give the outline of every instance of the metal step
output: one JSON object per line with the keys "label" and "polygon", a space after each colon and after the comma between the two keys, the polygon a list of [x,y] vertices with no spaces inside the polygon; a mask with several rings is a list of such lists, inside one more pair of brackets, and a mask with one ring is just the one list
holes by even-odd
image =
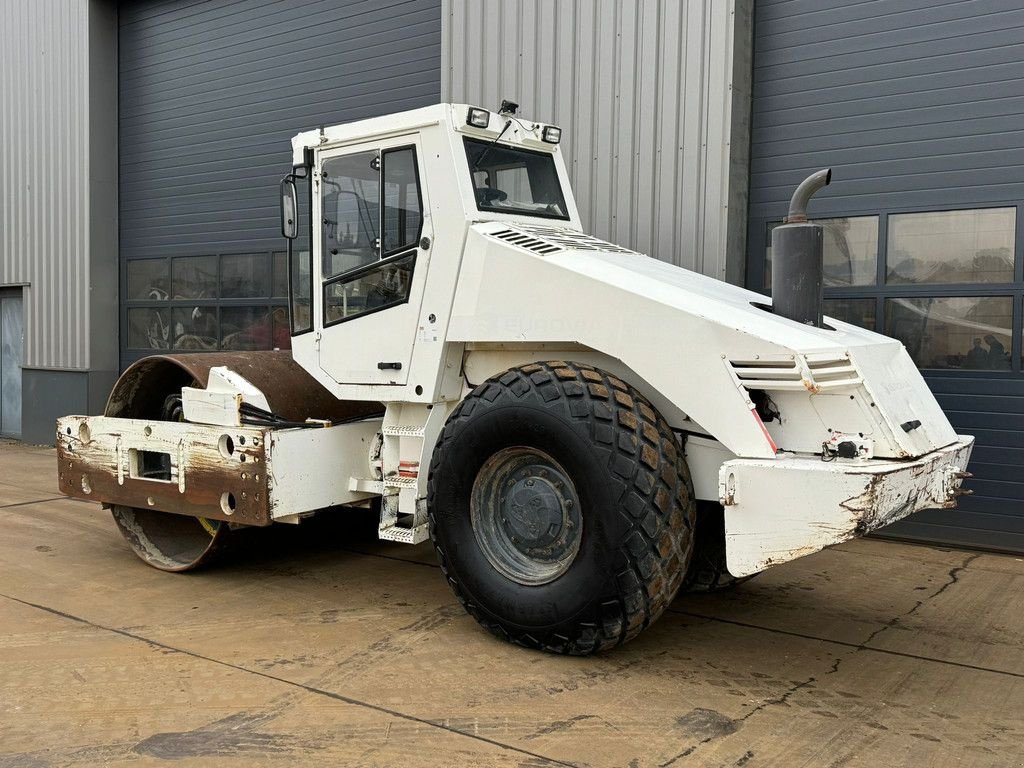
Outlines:
{"label": "metal step", "polygon": [[410,528],[395,526],[380,528],[378,533],[379,539],[393,541],[408,544],[418,544],[429,539],[428,523],[423,524]]}
{"label": "metal step", "polygon": [[417,437],[422,438],[426,432],[422,426],[387,425],[382,427],[382,432],[384,436],[413,437]]}

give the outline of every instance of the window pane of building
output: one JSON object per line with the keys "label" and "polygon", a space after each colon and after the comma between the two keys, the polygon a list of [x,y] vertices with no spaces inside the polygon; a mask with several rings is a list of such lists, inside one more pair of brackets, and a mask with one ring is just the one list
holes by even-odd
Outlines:
{"label": "window pane of building", "polygon": [[887,282],[892,284],[945,283],[992,283],[1011,282],[1013,278],[1015,227],[1015,208],[950,211],[893,215],[889,217],[887,245]]}
{"label": "window pane of building", "polygon": [[217,283],[218,265],[216,256],[200,256],[198,257],[180,257],[172,260],[172,299],[207,298],[217,298]]}
{"label": "window pane of building", "polygon": [[272,307],[223,307],[221,311],[221,348],[232,350],[249,350],[270,349],[273,345],[273,328]]}
{"label": "window pane of building", "polygon": [[874,298],[841,298],[839,299],[825,299],[823,303],[823,311],[825,315],[869,330],[875,330],[876,302]]}
{"label": "window pane of building", "polygon": [[272,291],[271,295],[276,298],[286,298],[288,294],[288,277],[287,256],[287,252],[275,252],[272,256]]}
{"label": "window pane of building", "polygon": [[824,281],[825,286],[866,286],[876,284],[877,271],[878,217],[867,216],[815,220],[823,227]]}
{"label": "window pane of building", "polygon": [[272,330],[273,338],[272,342],[273,348],[285,350],[291,349],[291,336],[290,332],[288,311],[286,307],[277,306],[271,309],[272,323]]}
{"label": "window pane of building", "polygon": [[1012,299],[1008,297],[945,297],[941,298],[902,298],[886,300],[885,311],[886,334],[902,341],[919,367],[930,368],[982,370],[1010,370]]}
{"label": "window pane of building", "polygon": [[217,350],[217,307],[205,307],[175,307],[172,314],[173,321],[171,334],[173,348],[182,350],[201,351]]}
{"label": "window pane of building", "polygon": [[127,262],[127,300],[163,301],[169,299],[169,261],[165,259],[136,259]]}
{"label": "window pane of building", "polygon": [[[878,216],[862,216],[821,219],[813,221],[823,227],[824,285],[829,286],[865,286],[876,284],[877,271]],[[782,222],[773,222],[768,225],[764,288],[770,288],[772,255],[771,232]]]}
{"label": "window pane of building", "polygon": [[131,308],[127,310],[128,330],[128,348],[138,350],[148,350],[169,349],[171,332],[170,310],[166,309],[140,308]]}
{"label": "window pane of building", "polygon": [[270,277],[268,260],[265,254],[222,255],[221,268],[221,298],[242,298],[265,297],[270,296]]}

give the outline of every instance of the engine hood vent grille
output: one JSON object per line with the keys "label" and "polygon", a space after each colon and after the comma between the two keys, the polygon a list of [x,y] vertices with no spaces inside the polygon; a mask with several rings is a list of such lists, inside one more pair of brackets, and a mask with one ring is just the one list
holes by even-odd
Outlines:
{"label": "engine hood vent grille", "polygon": [[578,231],[557,227],[517,224],[516,226],[488,233],[489,236],[543,255],[566,250],[585,250],[640,255],[636,252]]}
{"label": "engine hood vent grille", "polygon": [[832,355],[798,355],[784,358],[759,358],[751,360],[734,359],[728,361],[733,373],[742,386],[749,390],[796,390],[805,389],[812,393],[856,386],[862,383],[862,378],[849,357]]}
{"label": "engine hood vent grille", "polygon": [[524,232],[512,229],[507,229],[496,232],[489,233],[491,237],[504,241],[528,250],[544,255],[565,250],[554,244],[532,236]]}

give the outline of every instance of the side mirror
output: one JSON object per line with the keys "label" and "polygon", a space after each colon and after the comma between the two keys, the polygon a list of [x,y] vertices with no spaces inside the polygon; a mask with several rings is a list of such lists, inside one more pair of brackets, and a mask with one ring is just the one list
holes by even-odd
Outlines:
{"label": "side mirror", "polygon": [[290,240],[296,238],[298,229],[297,218],[297,195],[294,181],[291,176],[287,176],[280,182],[281,210],[281,227],[283,236]]}

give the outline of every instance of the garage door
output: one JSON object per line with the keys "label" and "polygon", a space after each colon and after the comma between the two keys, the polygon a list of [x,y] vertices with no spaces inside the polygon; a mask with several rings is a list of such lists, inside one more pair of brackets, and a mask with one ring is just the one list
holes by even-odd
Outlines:
{"label": "garage door", "polygon": [[769,281],[768,231],[784,215],[789,194],[803,177],[819,167],[833,166],[833,185],[815,199],[811,211],[826,224],[827,313],[899,337],[914,357],[957,430],[977,436],[970,496],[958,511],[928,510],[890,528],[890,534],[933,542],[1024,552],[1024,379],[1021,374],[1022,259],[1024,191],[1024,13],[1019,0],[968,0],[938,3],[928,0],[758,0],[756,5],[748,272],[749,287],[762,290]]}
{"label": "garage door", "polygon": [[122,267],[121,366],[157,350],[253,349],[288,346],[285,263],[278,221],[278,182],[291,166],[290,138],[299,131],[428,105],[440,101],[441,2],[436,0],[153,0],[121,3],[119,14],[120,249]]}

